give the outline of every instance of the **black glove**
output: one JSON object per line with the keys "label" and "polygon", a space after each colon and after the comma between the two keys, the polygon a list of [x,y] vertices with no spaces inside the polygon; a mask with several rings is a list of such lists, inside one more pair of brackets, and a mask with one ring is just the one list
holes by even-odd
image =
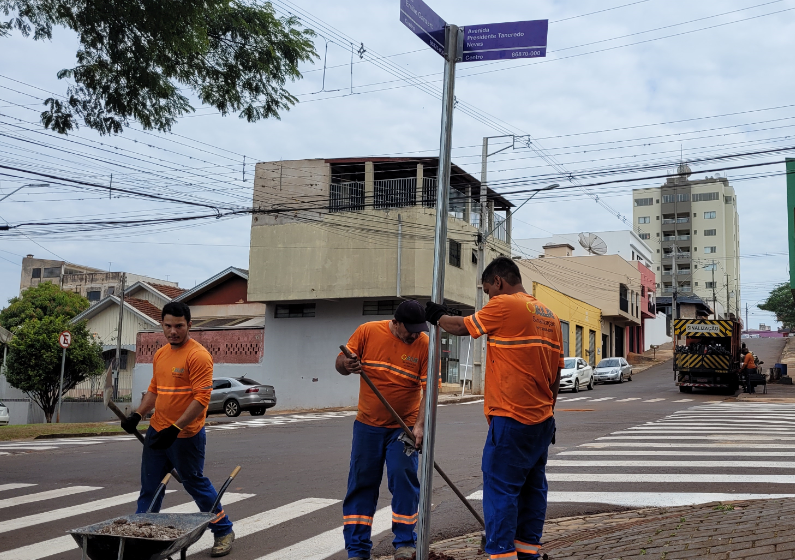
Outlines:
{"label": "black glove", "polygon": [[153,434],[150,439],[149,444],[152,449],[159,450],[164,450],[170,447],[176,440],[181,431],[182,430],[173,424],[171,426]]}
{"label": "black glove", "polygon": [[433,325],[437,325],[440,318],[444,315],[449,314],[449,310],[446,306],[430,301],[426,303],[425,316],[425,320]]}
{"label": "black glove", "polygon": [[123,430],[129,434],[135,433],[138,425],[142,418],[140,414],[136,412],[132,412],[126,419],[122,420],[120,424]]}

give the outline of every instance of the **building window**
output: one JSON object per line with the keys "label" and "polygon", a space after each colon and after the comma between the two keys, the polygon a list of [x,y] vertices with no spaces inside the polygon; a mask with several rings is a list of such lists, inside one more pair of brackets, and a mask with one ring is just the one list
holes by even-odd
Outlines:
{"label": "building window", "polygon": [[114,295],[115,293],[115,287],[111,287],[108,287],[106,292],[106,296]]}
{"label": "building window", "polygon": [[678,194],[677,197],[677,201],[680,202],[688,202],[689,200],[689,194],[685,193],[686,194]]}
{"label": "building window", "polygon": [[60,277],[61,267],[49,267],[43,269],[43,278],[55,278]]}
{"label": "building window", "polygon": [[664,204],[667,203],[673,203],[674,201],[674,195],[663,195],[662,197],[662,201]]}
{"label": "building window", "polygon": [[643,240],[649,240],[650,238],[650,234],[648,233],[641,233],[639,237]]}
{"label": "building window", "polygon": [[703,268],[703,270],[708,271],[712,271],[717,269],[717,265],[716,263],[712,263],[712,264],[705,265]]}
{"label": "building window", "polygon": [[96,302],[100,301],[101,297],[101,290],[88,290],[86,294],[87,299],[91,302]]}
{"label": "building window", "polygon": [[471,260],[473,264],[477,264],[478,262],[478,254],[476,250],[474,248],[472,251]]}
{"label": "building window", "polygon": [[649,206],[653,205],[654,198],[639,198],[635,200],[635,206]]}
{"label": "building window", "polygon": [[711,192],[709,193],[701,193],[693,195],[693,202],[705,201],[720,200],[719,192]]}
{"label": "building window", "polygon": [[713,289],[717,287],[717,283],[716,282],[708,281],[709,282],[705,282],[705,287],[708,289]]}
{"label": "building window", "polygon": [[732,204],[733,202],[733,198],[735,197],[729,196],[724,196],[725,204]]}
{"label": "building window", "polygon": [[365,301],[363,305],[363,315],[394,315],[397,308],[400,303],[400,300],[381,300],[377,301]]}
{"label": "building window", "polygon": [[275,318],[296,318],[315,317],[315,313],[316,303],[304,303],[302,304],[298,304],[276,305],[275,310]]}
{"label": "building window", "polygon": [[707,229],[709,230],[704,230],[703,235],[706,236],[716,236],[716,229]]}
{"label": "building window", "polygon": [[708,212],[704,212],[704,219],[715,219],[716,217],[716,211],[712,211]]}
{"label": "building window", "polygon": [[711,253],[716,253],[717,251],[716,247],[714,246],[707,246],[709,247],[704,247],[704,252],[708,254]]}
{"label": "building window", "polygon": [[448,240],[449,250],[449,264],[456,267],[461,268],[461,244],[454,240],[450,239]]}
{"label": "building window", "polygon": [[36,279],[40,279],[42,275],[42,269],[40,268],[33,268],[32,270],[32,274],[31,278]]}
{"label": "building window", "polygon": [[649,224],[650,222],[650,217],[648,216],[644,216],[646,217],[639,217],[638,219],[638,223],[641,224]]}

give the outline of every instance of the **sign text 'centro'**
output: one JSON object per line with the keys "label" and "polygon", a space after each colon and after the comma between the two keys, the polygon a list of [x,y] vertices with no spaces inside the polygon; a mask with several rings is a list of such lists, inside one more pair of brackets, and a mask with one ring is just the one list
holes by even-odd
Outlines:
{"label": "sign text 'centro'", "polygon": [[492,24],[465,26],[464,31],[463,62],[509,59],[545,57],[547,48],[548,20],[534,20],[530,21],[510,22]]}
{"label": "sign text 'centro'", "polygon": [[715,333],[720,332],[720,326],[716,324],[712,325],[708,324],[690,324],[686,326],[686,332],[696,332]]}

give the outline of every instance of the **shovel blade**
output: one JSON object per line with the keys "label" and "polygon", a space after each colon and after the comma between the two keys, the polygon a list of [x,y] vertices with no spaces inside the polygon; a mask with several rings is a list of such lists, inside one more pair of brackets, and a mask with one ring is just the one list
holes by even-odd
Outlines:
{"label": "shovel blade", "polygon": [[104,406],[107,407],[111,401],[113,394],[112,365],[107,368],[105,375],[105,379],[103,391],[103,398]]}

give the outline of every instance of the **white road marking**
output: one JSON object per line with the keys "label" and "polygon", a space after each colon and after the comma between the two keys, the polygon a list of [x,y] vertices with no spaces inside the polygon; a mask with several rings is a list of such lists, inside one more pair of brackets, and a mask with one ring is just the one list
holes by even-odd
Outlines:
{"label": "white road marking", "polygon": [[793,484],[793,479],[791,475],[784,475],[730,474],[659,473],[547,473],[547,480],[555,482],[586,482],[611,483],[742,483]]}
{"label": "white road marking", "polygon": [[608,436],[597,438],[597,440],[630,439],[631,440],[656,439],[698,440],[719,440],[723,441],[742,440],[772,441],[777,440],[795,440],[795,436],[777,436],[769,435],[761,436],[753,434],[746,434],[748,435],[727,433],[728,434],[706,434],[702,436],[679,436],[675,435],[665,436],[638,434],[627,436]]}
{"label": "white road marking", "polygon": [[[586,492],[564,491],[549,491],[548,496],[548,503],[601,503],[631,507],[667,507],[702,504],[702,503],[735,501],[759,499],[770,499],[795,497],[795,494],[770,494],[682,493],[640,492]],[[483,491],[479,490],[467,496],[467,500],[483,500]]]}
{"label": "white road marking", "polygon": [[94,490],[100,490],[102,487],[78,486],[72,486],[37,493],[0,500],[0,509],[14,506],[63,497]]}
{"label": "white road marking", "polygon": [[[335,554],[345,550],[342,526],[325,532],[275,552],[262,556],[256,560],[284,560],[289,557],[302,560],[323,560]],[[386,507],[377,511],[374,517],[371,535],[374,537],[383,532],[391,530],[391,507]]]}
{"label": "white road marking", "polygon": [[[138,491],[86,503],[71,506],[0,522],[0,533],[3,533],[40,524],[71,517],[103,509],[120,506],[127,503],[136,501],[139,495]],[[168,494],[174,490],[167,490]]]}
{"label": "white road marking", "polygon": [[737,415],[731,418],[719,417],[676,417],[663,420],[667,423],[672,423],[719,422],[724,424],[751,425],[759,426],[759,422],[763,422],[767,425],[795,426],[795,420],[784,420],[771,417],[738,418]]}
{"label": "white road marking", "polygon": [[658,398],[654,399],[645,400],[642,402],[652,403],[657,402],[664,401],[667,399],[663,398]]}
{"label": "white road marking", "polygon": [[21,450],[26,451],[53,450],[59,448],[55,446],[42,446],[20,445],[14,445],[12,446],[0,446],[0,450],[7,450],[19,451]]}
{"label": "white road marking", "polygon": [[[265,530],[280,524],[314,512],[341,502],[336,499],[329,499],[307,498],[239,520],[233,520],[234,530],[237,539]],[[211,533],[207,533],[189,549],[188,554],[194,554],[211,548],[213,544],[213,537]],[[343,531],[339,530],[340,536]]]}
{"label": "white road marking", "polygon": [[695,399],[683,399],[679,400],[673,401],[675,403],[682,403],[687,402],[691,402]]}
{"label": "white road marking", "polygon": [[[628,428],[624,431],[612,433],[677,433],[703,432],[722,433],[726,432],[735,433],[759,433],[759,430],[748,427],[708,427],[693,425],[680,426],[664,425],[657,425],[655,426],[637,426]],[[787,428],[770,428],[765,430],[769,433],[782,434],[795,434],[795,430]]]}
{"label": "white road marking", "polygon": [[729,443],[672,443],[650,442],[642,442],[605,442],[589,443],[583,444],[578,447],[601,448],[624,447],[630,447],[634,449],[641,448],[719,448],[723,449],[732,448],[738,448],[745,449],[749,448],[758,449],[795,449],[795,445],[777,444]]}
{"label": "white road marking", "polygon": [[589,402],[597,402],[611,400],[616,398],[614,397],[603,397],[605,398],[594,399]]}
{"label": "white road marking", "polygon": [[626,398],[624,399],[618,400],[615,402],[625,402],[632,401],[641,400],[641,398]]}
{"label": "white road marking", "polygon": [[4,484],[0,484],[0,491],[19,489],[31,487],[36,486],[36,484],[20,483],[8,483]]}
{"label": "white road marking", "polygon": [[[697,460],[677,461],[668,461],[664,460],[656,461],[647,460],[643,461],[597,460],[557,460],[553,459],[548,461],[547,466],[552,467],[619,467],[642,468],[731,468],[762,468],[795,469],[795,463],[788,461],[701,461]],[[753,476],[746,476],[746,481],[751,481]]]}
{"label": "white road marking", "polygon": [[457,405],[468,405],[482,403],[484,402],[484,399],[479,399],[481,400],[476,400],[463,403],[457,403]]}
{"label": "white road marking", "polygon": [[591,397],[575,397],[577,398],[572,398],[566,399],[567,402],[571,402],[575,401],[586,400],[590,398]]}
{"label": "white road marking", "polygon": [[[71,535],[67,535],[21,547],[0,553],[4,560],[37,560],[79,548]],[[197,512],[198,508],[194,501],[162,510],[163,513],[188,513]],[[224,504],[230,504],[255,495],[249,494],[226,493],[223,500]]]}
{"label": "white road marking", "polygon": [[554,457],[571,455],[584,456],[613,456],[617,455],[630,456],[702,456],[739,457],[795,457],[795,452],[789,452],[779,451],[773,452],[751,451],[711,451],[659,450],[648,450],[644,451],[634,450],[620,450],[612,449],[610,450],[574,450],[557,453]]}

